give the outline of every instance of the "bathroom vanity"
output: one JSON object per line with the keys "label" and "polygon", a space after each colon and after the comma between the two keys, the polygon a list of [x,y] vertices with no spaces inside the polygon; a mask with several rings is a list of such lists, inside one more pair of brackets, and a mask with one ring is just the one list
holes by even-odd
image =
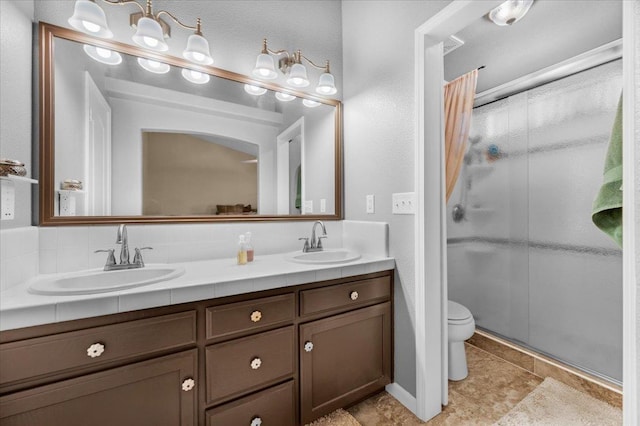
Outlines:
{"label": "bathroom vanity", "polygon": [[382,389],[392,381],[393,350],[392,319],[393,271],[387,270],[341,278],[173,305],[3,331],[0,335],[0,424],[5,425],[222,425],[292,425],[305,424],[336,409],[348,406]]}

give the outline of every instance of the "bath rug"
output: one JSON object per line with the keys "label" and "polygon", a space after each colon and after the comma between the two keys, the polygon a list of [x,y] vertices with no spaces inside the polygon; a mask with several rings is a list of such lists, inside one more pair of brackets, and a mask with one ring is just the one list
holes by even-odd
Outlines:
{"label": "bath rug", "polygon": [[497,422],[493,426],[523,426],[527,425],[546,426],[595,426],[622,425],[622,411],[562,383],[551,378],[546,378],[543,382]]}
{"label": "bath rug", "polygon": [[347,412],[342,409],[339,409],[322,417],[317,419],[306,426],[361,426],[361,424],[352,416]]}

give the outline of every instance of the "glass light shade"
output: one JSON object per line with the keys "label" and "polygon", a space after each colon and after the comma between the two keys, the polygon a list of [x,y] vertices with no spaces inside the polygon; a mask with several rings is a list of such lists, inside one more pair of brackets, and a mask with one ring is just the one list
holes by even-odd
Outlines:
{"label": "glass light shade", "polygon": [[197,34],[192,34],[188,39],[187,46],[183,53],[183,56],[190,61],[197,64],[208,65],[213,64],[213,59],[210,54],[208,41],[202,36]]}
{"label": "glass light shade", "polygon": [[170,71],[170,67],[168,64],[144,58],[138,58],[137,61],[140,66],[144,69],[150,72],[158,74],[164,74]]}
{"label": "glass light shade", "polygon": [[254,76],[266,79],[273,79],[277,78],[277,74],[275,70],[275,66],[273,57],[268,54],[262,53],[257,56],[256,65],[252,72]]}
{"label": "glass light shade", "polygon": [[279,101],[288,102],[294,100],[296,97],[292,95],[280,92],[276,92],[275,96]]}
{"label": "glass light shade", "polygon": [[304,99],[303,101],[303,105],[304,105],[307,107],[314,108],[322,104],[319,102],[308,99]]}
{"label": "glass light shade", "polygon": [[316,92],[323,95],[332,95],[338,92],[336,88],[333,75],[325,72],[320,76],[318,85],[316,88]]}
{"label": "glass light shade", "polygon": [[182,69],[182,76],[188,81],[195,84],[204,84],[208,83],[210,79],[210,75],[201,72],[187,69]]}
{"label": "glass light shade", "polygon": [[511,25],[519,21],[528,12],[534,0],[508,0],[492,10],[489,14],[489,19],[495,23],[496,25],[503,26]]}
{"label": "glass light shade", "polygon": [[140,46],[157,51],[164,51],[168,50],[168,46],[164,39],[164,35],[161,27],[159,23],[153,19],[147,17],[143,17],[138,20],[136,32],[132,38],[134,42]]}
{"label": "glass light shade", "polygon": [[265,94],[268,90],[265,88],[260,87],[248,84],[244,84],[244,90],[249,94],[253,95],[258,96]]}
{"label": "glass light shade", "polygon": [[306,69],[303,64],[295,63],[291,68],[288,79],[287,78],[287,83],[295,87],[305,87],[309,85],[309,81],[307,77],[307,73]]}
{"label": "glass light shade", "polygon": [[107,49],[90,45],[85,44],[83,47],[84,52],[93,59],[104,64],[111,65],[119,65],[122,61],[122,56],[117,52]]}
{"label": "glass light shade", "polygon": [[68,23],[74,28],[82,32],[104,38],[113,38],[113,33],[108,27],[104,11],[95,3],[89,0],[76,0],[74,8],[74,14],[68,19]]}

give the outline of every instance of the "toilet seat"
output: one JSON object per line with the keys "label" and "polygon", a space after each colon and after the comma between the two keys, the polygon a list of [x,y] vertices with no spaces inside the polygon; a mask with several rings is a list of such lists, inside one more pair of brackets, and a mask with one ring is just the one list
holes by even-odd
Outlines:
{"label": "toilet seat", "polygon": [[464,306],[458,303],[448,300],[448,323],[453,324],[463,324],[467,323],[473,318],[471,312]]}

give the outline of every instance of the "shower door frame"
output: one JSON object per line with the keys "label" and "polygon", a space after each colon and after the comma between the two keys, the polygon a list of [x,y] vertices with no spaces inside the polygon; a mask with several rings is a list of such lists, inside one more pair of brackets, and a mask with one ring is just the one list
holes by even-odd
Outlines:
{"label": "shower door frame", "polygon": [[[433,417],[441,411],[440,403],[448,404],[447,357],[447,296],[446,226],[444,188],[444,133],[443,88],[444,74],[443,41],[503,2],[498,0],[480,2],[472,0],[456,0],[415,30],[415,150],[416,156],[415,185],[416,195],[415,238],[416,332],[416,390],[415,413],[422,421]],[[636,231],[635,192],[640,193],[640,188],[636,188],[635,151],[635,129],[638,124],[634,123],[636,99],[634,76],[639,71],[635,64],[636,39],[635,8],[640,8],[640,0],[623,1],[623,224],[623,411],[625,424],[633,424],[638,421],[638,376],[636,330],[638,294],[636,281],[635,258],[640,242],[636,240]],[[441,378],[437,384],[433,377]]]}

